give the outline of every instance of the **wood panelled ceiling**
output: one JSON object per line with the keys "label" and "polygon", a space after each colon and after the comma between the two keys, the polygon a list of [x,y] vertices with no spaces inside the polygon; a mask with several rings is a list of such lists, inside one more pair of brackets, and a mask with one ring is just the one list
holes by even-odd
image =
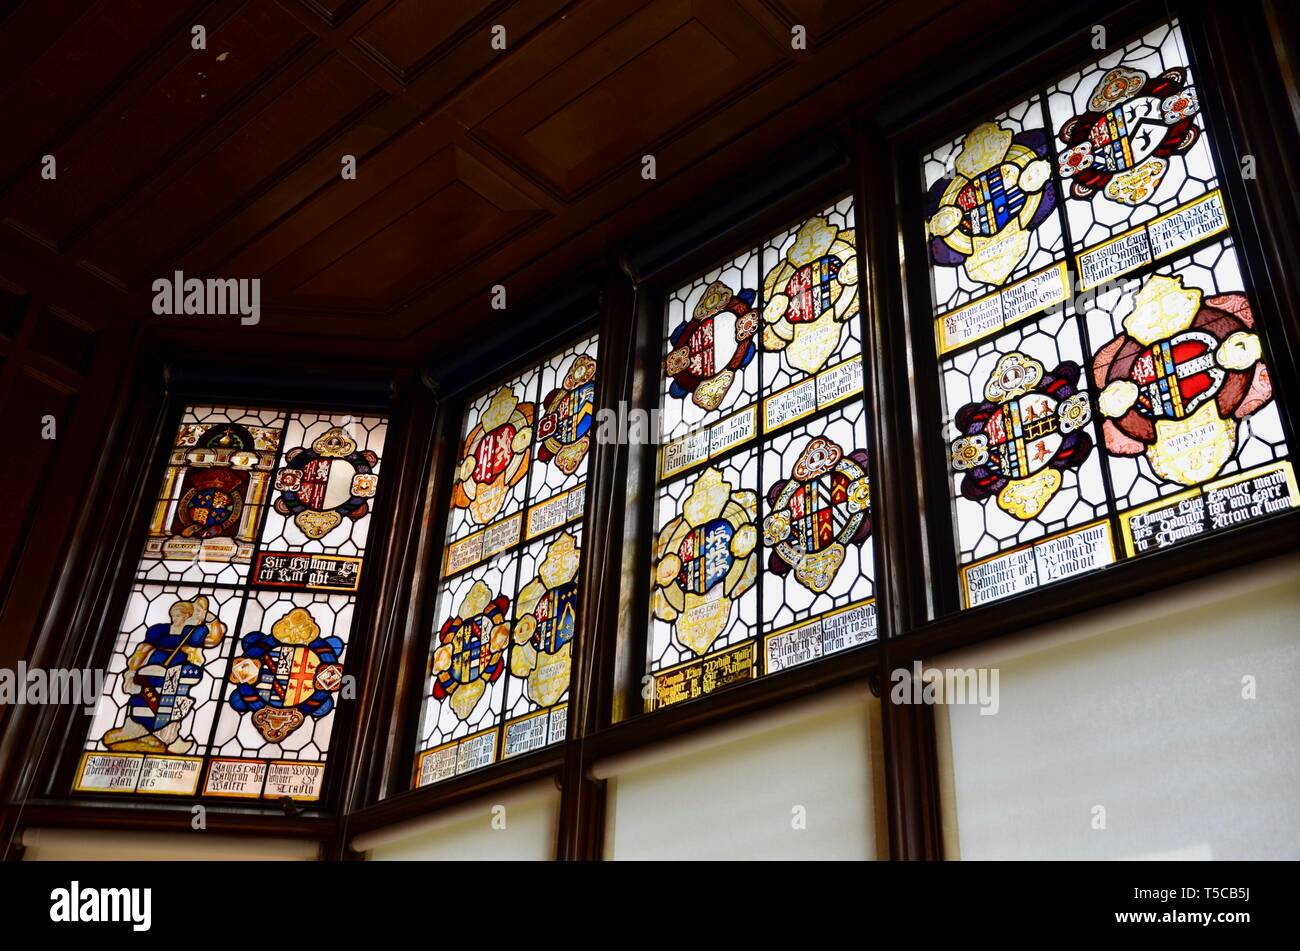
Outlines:
{"label": "wood panelled ceiling", "polygon": [[[703,202],[863,101],[903,87],[979,36],[996,36],[998,22],[1026,0],[497,0],[99,0],[0,3],[0,247],[94,296],[123,320],[154,320],[165,334],[212,335],[211,318],[161,318],[151,315],[151,281],[180,269],[188,277],[259,277],[262,282],[262,322],[247,329],[225,318],[236,348],[285,338],[310,349],[369,346],[375,354],[428,353],[510,318],[489,308],[490,287],[505,284],[512,303],[544,291],[694,202]],[[792,49],[791,30],[798,23],[807,28],[808,50]],[[358,159],[356,180],[339,175],[344,154]],[[642,178],[641,156],[656,156],[657,179]],[[57,179],[40,177],[44,155],[56,156]],[[190,46],[196,23],[207,32],[206,50]],[[506,50],[492,48],[495,25],[505,27]]]}

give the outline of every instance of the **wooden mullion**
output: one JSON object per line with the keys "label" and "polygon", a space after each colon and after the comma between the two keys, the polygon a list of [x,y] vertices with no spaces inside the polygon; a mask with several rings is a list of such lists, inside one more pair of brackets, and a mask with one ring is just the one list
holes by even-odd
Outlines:
{"label": "wooden mullion", "polygon": [[935,733],[935,713],[933,705],[922,703],[893,703],[891,697],[891,682],[888,674],[893,668],[890,647],[886,645],[880,688],[885,770],[884,778],[890,855],[893,860],[937,860],[943,857],[942,828]]}
{"label": "wooden mullion", "polygon": [[346,816],[377,795],[376,785],[383,778],[394,718],[399,671],[394,658],[400,658],[404,629],[403,605],[409,602],[412,579],[409,569],[414,562],[427,473],[436,404],[431,391],[413,375],[403,382],[401,398],[390,417],[384,456],[397,464],[384,472],[390,492],[378,510],[386,519],[383,533],[372,533],[369,557],[381,576],[367,605],[358,604],[357,617],[365,621],[364,630],[353,631],[352,640],[365,648],[365,660],[354,668],[364,673],[365,683],[358,696],[342,762],[336,765],[342,778],[339,813]]}
{"label": "wooden mullion", "polygon": [[[908,312],[900,278],[903,266],[898,253],[900,228],[896,160],[881,129],[861,125],[857,140],[859,251],[864,278],[863,297],[864,351],[869,354],[869,409],[874,463],[872,495],[881,640],[880,667],[873,673],[880,704],[885,750],[884,802],[875,805],[884,810],[892,859],[936,858],[942,853],[931,709],[893,705],[889,688],[893,639],[915,628],[931,610],[929,579],[946,570],[931,566],[926,552],[938,552],[926,530],[940,527],[925,518],[927,481],[915,476],[927,463],[914,422],[908,326]],[[869,800],[875,790],[869,787],[865,792]]]}
{"label": "wooden mullion", "polygon": [[600,440],[599,415],[608,412],[620,419],[632,396],[636,343],[634,313],[636,294],[630,278],[610,261],[601,284],[596,405],[598,420],[593,428],[588,456],[579,611],[580,634],[569,689],[568,726],[569,741],[562,778],[556,855],[561,859],[598,859],[603,851],[605,800],[605,784],[585,777],[583,738],[607,724],[612,715],[624,544],[623,519],[628,491],[628,445]]}
{"label": "wooden mullion", "polygon": [[555,858],[561,861],[598,861],[603,857],[605,836],[605,821],[607,805],[607,783],[586,776],[587,765],[581,740],[568,744],[564,767],[559,777],[560,800]]}

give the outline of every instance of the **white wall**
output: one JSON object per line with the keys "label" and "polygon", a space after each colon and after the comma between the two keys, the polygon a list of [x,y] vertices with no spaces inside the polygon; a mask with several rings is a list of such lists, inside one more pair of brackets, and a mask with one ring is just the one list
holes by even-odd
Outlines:
{"label": "white wall", "polygon": [[[982,717],[975,706],[939,707],[937,721],[944,803],[945,845],[949,857],[1135,859],[1174,857],[1218,859],[1300,858],[1300,559],[1289,557],[1125,602],[1046,629],[933,660],[931,666],[995,666],[999,671],[999,713]],[[1257,699],[1243,699],[1244,677],[1255,678]],[[1096,806],[1105,808],[1105,830],[1092,828]]]}
{"label": "white wall", "polygon": [[[882,799],[869,791],[879,788],[881,772],[878,702],[863,690],[853,690],[803,708],[777,709],[754,720],[612,763],[597,764],[598,771],[611,771],[605,856],[612,859],[868,859],[877,857],[885,839],[875,812]],[[805,828],[796,828],[796,807],[802,807]]]}

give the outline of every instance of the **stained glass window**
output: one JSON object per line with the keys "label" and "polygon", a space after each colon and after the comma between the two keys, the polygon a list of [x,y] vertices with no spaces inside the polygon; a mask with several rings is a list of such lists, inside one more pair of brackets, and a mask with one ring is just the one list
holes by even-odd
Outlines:
{"label": "stained glass window", "polygon": [[1264,361],[1265,346],[1234,245],[1228,211],[1182,36],[1176,22],[1165,24],[967,129],[922,157],[929,272],[963,606],[982,604],[1300,505],[1282,424]]}
{"label": "stained glass window", "polygon": [[853,202],[848,197],[812,214],[666,296],[663,368],[648,667],[653,683],[649,706],[662,707],[865,643],[876,636],[867,435]]}
{"label": "stained glass window", "polygon": [[415,785],[422,786],[562,741],[566,738],[569,683],[577,631],[584,503],[596,387],[598,340],[591,336],[472,399],[465,412],[451,490],[451,502],[414,773]]}
{"label": "stained glass window", "polygon": [[387,424],[383,418],[212,406],[189,406],[175,432],[144,547],[74,783],[76,792],[311,800],[320,799],[337,706],[353,692],[347,672],[356,598],[365,564]]}

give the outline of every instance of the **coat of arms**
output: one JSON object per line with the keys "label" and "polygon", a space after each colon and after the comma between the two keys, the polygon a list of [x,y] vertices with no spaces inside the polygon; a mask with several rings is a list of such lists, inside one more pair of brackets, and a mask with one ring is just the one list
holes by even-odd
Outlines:
{"label": "coat of arms", "polygon": [[734,382],[737,373],[750,364],[756,353],[755,337],[758,330],[758,314],[754,311],[755,291],[747,289],[736,292],[719,280],[707,286],[690,317],[677,326],[670,335],[671,349],[664,362],[665,373],[672,381],[668,394],[679,399],[690,398],[694,404],[707,411],[718,409]]}
{"label": "coat of arms", "polygon": [[231,707],[240,713],[251,712],[253,724],[268,742],[278,743],[299,728],[309,716],[318,720],[334,708],[334,696],[342,686],[343,670],[340,657],[344,649],[343,641],[335,636],[322,637],[320,627],[308,609],[295,606],[271,626],[270,634],[254,630],[241,639],[242,654],[232,664],[230,678],[235,687],[230,697]]}
{"label": "coat of arms", "polygon": [[[265,498],[280,441],[279,429],[246,427],[235,423],[184,424],[178,430],[162,498],[176,498],[169,524],[163,514],[167,503],[161,503],[146,544],[146,552],[173,561],[222,561],[247,562],[251,557],[258,519],[251,517]],[[171,481],[179,477],[179,486]]]}
{"label": "coat of arms", "polygon": [[450,706],[460,720],[468,720],[489,685],[497,681],[505,668],[504,653],[509,644],[509,599],[504,596],[494,597],[482,581],[476,581],[462,599],[456,614],[445,622],[437,634],[437,644],[431,657],[432,697],[439,701],[449,698]]}
{"label": "coat of arms", "polygon": [[1059,156],[1060,177],[1072,180],[1071,197],[1088,200],[1099,190],[1111,200],[1128,205],[1139,205],[1153,195],[1168,170],[1170,157],[1188,152],[1200,135],[1194,119],[1200,107],[1196,90],[1186,84],[1186,69],[1177,66],[1151,78],[1140,69],[1120,66],[1106,72],[1095,87],[1085,111],[1065,121],[1057,135],[1064,147]]}
{"label": "coat of arms", "polygon": [[492,397],[479,422],[468,433],[461,447],[460,462],[456,470],[452,498],[452,507],[468,509],[475,523],[482,525],[490,523],[504,507],[511,489],[527,475],[535,409],[532,403],[520,402],[510,388],[502,386]]}
{"label": "coat of arms", "polygon": [[858,268],[853,229],[840,229],[823,216],[815,216],[803,222],[787,252],[767,273],[764,280],[764,328],[762,343],[766,352],[783,352],[789,366],[810,375],[818,372],[839,348],[845,324],[860,312],[857,292]]}
{"label": "coat of arms", "polygon": [[1239,422],[1272,401],[1272,387],[1248,298],[1239,292],[1204,298],[1200,289],[1184,287],[1181,278],[1156,275],[1148,279],[1135,297],[1133,309],[1123,321],[1124,331],[1101,348],[1093,358],[1092,375],[1099,393],[1098,406],[1105,419],[1102,429],[1107,451],[1119,456],[1145,455],[1158,477],[1188,487],[1214,477],[1236,450]]}
{"label": "coat of arms", "polygon": [[102,741],[110,750],[123,751],[184,754],[194,746],[194,739],[181,735],[182,723],[196,704],[190,690],[205,676],[203,649],[215,647],[224,638],[225,626],[209,609],[208,598],[200,596],[191,601],[177,600],[168,609],[169,621],[149,625],[140,644],[128,660],[121,688],[129,695],[126,724],[105,732]]}
{"label": "coat of arms", "polygon": [[359,520],[369,513],[369,501],[377,491],[378,475],[373,471],[379,462],[377,454],[369,450],[359,451],[355,440],[341,427],[331,427],[307,448],[301,447],[290,450],[285,454],[285,465],[276,473],[275,488],[282,493],[275,503],[275,509],[283,515],[292,515],[294,523],[309,539],[320,539],[340,525],[344,519]]}
{"label": "coat of arms", "polygon": [[573,646],[577,625],[578,572],[580,563],[580,553],[574,536],[565,531],[549,545],[538,569],[538,575],[527,583],[519,592],[511,664],[511,674],[527,680],[529,698],[541,706],[551,706],[559,700],[569,685]]}
{"label": "coat of arms", "polygon": [[1020,520],[1036,518],[1061,486],[1063,471],[1079,467],[1092,449],[1092,440],[1085,428],[1092,418],[1088,395],[1077,390],[1081,371],[1077,364],[1065,360],[1048,374],[1041,363],[1017,350],[1003,355],[986,383],[983,401],[967,404],[957,411],[954,422],[958,435],[949,446],[952,468],[965,474],[961,484],[962,496],[977,502],[996,495],[998,506]]}
{"label": "coat of arms", "polygon": [[589,432],[594,416],[596,360],[586,355],[578,355],[570,366],[559,388],[552,391],[542,402],[541,414],[537,424],[537,438],[541,445],[538,451],[538,459],[542,462],[552,461],[566,475],[573,475],[587,453],[590,441]]}
{"label": "coat of arms", "polygon": [[829,588],[844,561],[847,544],[860,545],[870,536],[872,526],[870,512],[870,487],[865,449],[847,453],[830,438],[817,437],[810,439],[795,464],[791,477],[774,482],[768,493],[769,515],[763,520],[763,541],[771,550],[768,569],[779,576],[793,570],[800,585],[820,594]]}
{"label": "coat of arms", "polygon": [[753,586],[757,576],[756,531],[757,501],[755,492],[735,489],[716,467],[708,467],[697,478],[679,513],[659,531],[655,547],[653,603],[655,617],[674,625],[677,640],[697,654],[703,655],[727,626],[734,602]]}
{"label": "coat of arms", "polygon": [[1040,129],[1017,133],[990,122],[978,125],[967,134],[953,164],[953,174],[934,183],[926,197],[931,259],[940,266],[962,266],[972,280],[992,286],[1001,286],[1029,252],[1030,234],[1050,215],[1056,203],[1055,191],[1049,184],[1051,173],[1047,134]]}

